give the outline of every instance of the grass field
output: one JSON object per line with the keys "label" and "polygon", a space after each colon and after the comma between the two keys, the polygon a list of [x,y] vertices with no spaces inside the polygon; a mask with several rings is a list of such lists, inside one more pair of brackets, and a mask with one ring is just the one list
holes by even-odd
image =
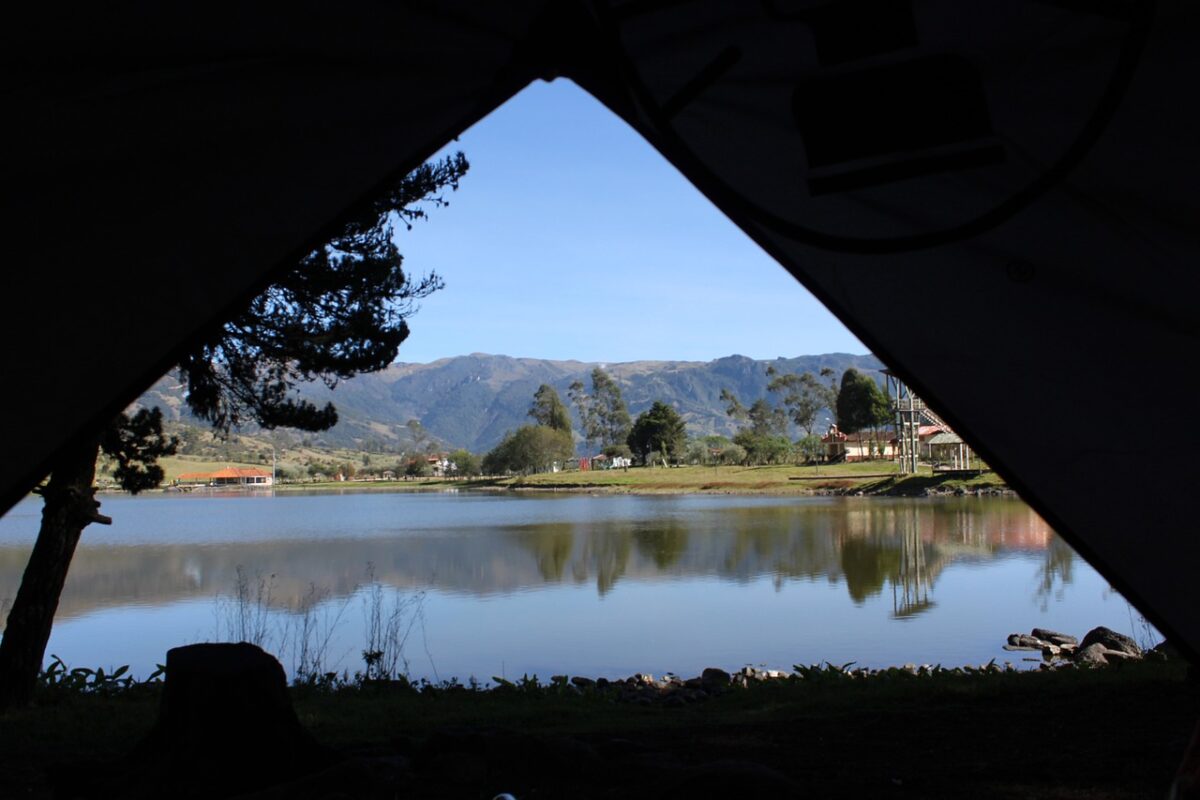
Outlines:
{"label": "grass field", "polygon": [[671,468],[648,467],[603,471],[550,473],[495,480],[492,485],[513,489],[599,491],[641,493],[724,493],[809,494],[815,492],[863,492],[869,494],[920,494],[926,491],[993,491],[1005,489],[1005,483],[990,470],[974,478],[949,477],[926,471],[914,476],[900,476],[892,462],[864,462],[848,464],[817,466],[700,467],[694,466]]}
{"label": "grass field", "polygon": [[900,476],[889,462],[813,467],[781,466],[739,467],[735,466],[658,468],[654,467],[635,467],[628,470],[546,473],[523,476],[462,479],[427,479],[390,481],[305,483],[281,486],[280,490],[317,490],[329,488],[389,491],[404,490],[448,490],[574,491],[583,492],[663,494],[686,493],[798,495],[818,493],[853,493],[912,496],[941,493],[1007,492],[1007,485],[994,472],[986,471],[975,477],[937,476],[926,470],[916,475]]}
{"label": "grass field", "polygon": [[[579,491],[615,493],[713,493],[805,495],[815,493],[849,493],[907,495],[964,492],[968,493],[1004,491],[1007,487],[1001,478],[988,469],[975,477],[936,475],[926,467],[918,475],[900,476],[893,462],[882,461],[818,466],[729,466],[635,467],[625,470],[573,471],[497,478],[330,482],[289,484],[278,487],[281,491],[331,488],[392,491],[401,490],[477,489],[528,491]],[[227,466],[247,466],[270,470],[270,463],[215,461],[185,456],[161,459],[167,485],[184,472],[211,472]],[[298,466],[290,461],[279,461],[280,469]]]}

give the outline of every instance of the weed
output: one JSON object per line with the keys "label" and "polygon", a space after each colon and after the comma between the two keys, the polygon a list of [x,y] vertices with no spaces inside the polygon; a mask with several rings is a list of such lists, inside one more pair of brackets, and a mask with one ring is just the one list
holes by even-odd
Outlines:
{"label": "weed", "polygon": [[334,609],[325,602],[331,594],[328,588],[318,588],[313,582],[300,604],[298,619],[293,620],[294,637],[292,641],[292,673],[294,683],[329,688],[337,683],[336,669],[330,669],[329,650],[335,632],[341,622],[349,602],[349,597]]}
{"label": "weed", "polygon": [[1163,641],[1163,637],[1148,619],[1126,601],[1130,621],[1131,633],[1140,648],[1145,651],[1153,648]]}
{"label": "weed", "polygon": [[266,575],[257,571],[252,582],[242,566],[237,565],[233,596],[229,598],[217,598],[217,638],[222,641],[247,642],[268,650],[271,638],[271,605],[275,584],[275,574]]}
{"label": "weed", "polygon": [[128,689],[136,683],[132,677],[127,674],[129,669],[127,664],[107,672],[102,668],[91,669],[82,667],[71,668],[58,656],[52,654],[50,664],[39,676],[40,689],[56,693],[101,694],[108,695],[116,694]]}
{"label": "weed", "polygon": [[396,588],[385,596],[385,590],[375,576],[373,563],[368,562],[366,575],[367,587],[363,597],[363,607],[366,643],[362,655],[366,668],[364,678],[368,680],[388,680],[401,676],[408,677],[409,663],[404,653],[407,642],[417,622],[423,623],[424,592],[404,597]]}

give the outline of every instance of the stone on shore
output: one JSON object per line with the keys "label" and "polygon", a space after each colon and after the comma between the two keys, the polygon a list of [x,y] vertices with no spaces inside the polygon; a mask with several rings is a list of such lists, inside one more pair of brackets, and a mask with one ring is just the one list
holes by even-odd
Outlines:
{"label": "stone on shore", "polygon": [[1077,665],[1092,667],[1100,667],[1109,665],[1105,654],[1109,651],[1101,643],[1092,643],[1080,649],[1075,656],[1074,661]]}
{"label": "stone on shore", "polygon": [[1107,650],[1125,653],[1134,658],[1140,659],[1143,655],[1143,651],[1131,637],[1116,632],[1106,627],[1100,626],[1088,632],[1080,644],[1081,651],[1094,644],[1100,644]]}
{"label": "stone on shore", "polygon": [[1051,643],[1038,637],[1025,634],[1018,634],[1014,633],[1009,635],[1007,639],[1008,645],[1014,648],[1026,648],[1039,651]]}
{"label": "stone on shore", "polygon": [[1147,655],[1152,655],[1158,660],[1179,660],[1182,656],[1180,651],[1169,642],[1164,640],[1150,650]]}
{"label": "stone on shore", "polygon": [[1032,636],[1055,645],[1078,645],[1079,641],[1076,637],[1046,629],[1038,628],[1034,628],[1031,632]]}
{"label": "stone on shore", "polygon": [[710,667],[704,669],[701,675],[701,681],[702,687],[707,691],[725,688],[729,686],[731,682],[731,677],[729,673],[719,668]]}

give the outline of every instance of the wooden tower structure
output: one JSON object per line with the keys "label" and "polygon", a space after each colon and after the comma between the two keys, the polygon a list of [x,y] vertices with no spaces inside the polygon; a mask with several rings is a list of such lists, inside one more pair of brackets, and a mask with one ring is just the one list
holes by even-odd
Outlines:
{"label": "wooden tower structure", "polygon": [[896,375],[885,369],[886,387],[895,417],[895,426],[897,438],[897,457],[901,474],[914,474],[917,470],[919,451],[919,434],[922,415],[926,408],[925,403]]}

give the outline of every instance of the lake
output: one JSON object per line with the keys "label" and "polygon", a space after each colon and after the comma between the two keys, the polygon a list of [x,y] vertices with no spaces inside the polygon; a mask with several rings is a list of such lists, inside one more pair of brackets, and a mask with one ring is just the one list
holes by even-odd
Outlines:
{"label": "lake", "polygon": [[[114,525],[86,528],[70,573],[48,650],[73,666],[130,666],[135,675],[147,676],[172,645],[255,637],[293,672],[305,640],[331,670],[359,670],[371,608],[387,613],[397,604],[396,632],[407,636],[404,654],[411,676],[433,679],[560,674],[621,677],[640,672],[697,675],[703,668],[856,662],[873,668],[909,662],[954,665],[1011,661],[1020,668],[1035,665],[1001,649],[1007,634],[1044,626],[1079,636],[1101,623],[1143,641],[1152,635],[1121,597],[1020,500],[1003,498],[918,499],[718,496],[518,495],[487,493],[315,493],[102,497]],[[14,596],[38,525],[41,504],[31,498],[0,518],[0,604]]]}

